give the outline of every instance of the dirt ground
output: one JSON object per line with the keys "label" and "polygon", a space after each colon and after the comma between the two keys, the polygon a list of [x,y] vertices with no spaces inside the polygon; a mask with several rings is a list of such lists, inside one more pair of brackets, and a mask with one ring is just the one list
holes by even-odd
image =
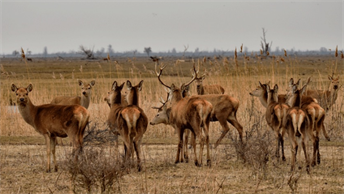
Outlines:
{"label": "dirt ground", "polygon": [[[234,147],[229,144],[221,145],[216,149],[211,149],[212,167],[205,166],[205,150],[203,156],[203,167],[196,167],[193,162],[193,158],[191,153],[189,163],[174,164],[177,145],[157,145],[147,144],[142,146],[143,156],[143,172],[138,172],[133,168],[130,174],[126,174],[114,184],[111,192],[130,193],[251,193],[255,192],[262,193],[288,193],[292,192],[289,182],[293,182],[297,187],[295,191],[299,193],[344,193],[344,188],[343,145],[321,145],[320,150],[322,158],[321,164],[311,169],[311,173],[307,174],[304,167],[292,174],[290,171],[290,149],[287,142],[286,151],[287,162],[279,162],[274,159],[269,160],[266,168],[258,168],[238,160]],[[45,173],[46,156],[45,145],[1,145],[0,163],[1,167],[1,186],[0,193],[65,193],[70,192],[71,176],[67,170],[62,166],[71,151],[71,146],[57,146],[57,153],[59,172]],[[114,155],[116,149],[112,146],[104,146],[105,153]],[[298,166],[304,166],[303,153],[298,155]],[[76,191],[82,193],[87,192],[83,187],[77,187]],[[99,187],[92,187],[92,193],[100,193]]]}

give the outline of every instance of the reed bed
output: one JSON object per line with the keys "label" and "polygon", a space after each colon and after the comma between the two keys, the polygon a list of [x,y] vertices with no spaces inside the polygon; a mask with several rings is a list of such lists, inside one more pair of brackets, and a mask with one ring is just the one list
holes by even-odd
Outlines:
{"label": "reed bed", "polygon": [[[53,97],[61,95],[70,96],[80,95],[80,89],[77,83],[77,79],[88,81],[95,79],[96,83],[92,90],[92,97],[89,109],[91,116],[90,128],[104,124],[108,115],[109,107],[103,100],[115,80],[120,83],[129,80],[135,85],[144,79],[143,89],[140,95],[140,104],[150,120],[155,116],[156,111],[150,108],[159,105],[159,97],[166,98],[166,92],[157,79],[154,70],[154,63],[147,58],[119,58],[115,61],[103,62],[72,59],[63,61],[37,59],[32,62],[16,59],[4,59],[1,64],[0,123],[0,136],[1,140],[12,139],[9,144],[16,144],[20,146],[1,145],[1,192],[64,193],[68,191],[70,180],[68,170],[63,169],[58,173],[43,173],[45,159],[43,138],[32,146],[27,139],[41,136],[24,121],[13,105],[15,101],[15,95],[10,89],[11,83],[26,87],[29,83],[33,83],[33,91],[28,95],[35,105],[50,103]],[[326,116],[325,125],[331,139],[330,144],[320,135],[321,149],[324,159],[319,167],[315,168],[310,177],[302,169],[295,174],[289,174],[289,165],[276,162],[271,157],[265,169],[249,162],[243,163],[237,160],[235,142],[238,134],[234,127],[230,126],[231,130],[218,149],[212,151],[213,168],[195,168],[192,163],[173,165],[176,148],[177,137],[172,127],[163,125],[149,126],[143,138],[144,172],[140,173],[133,172],[119,178],[117,183],[111,186],[110,192],[131,193],[248,193],[256,192],[271,193],[281,192],[338,193],[342,192],[343,175],[343,153],[344,123],[344,107],[343,88],[340,89],[336,103]],[[237,114],[238,120],[243,126],[246,135],[253,133],[255,138],[270,130],[265,121],[265,109],[256,98],[249,95],[258,85],[258,81],[279,85],[281,93],[285,92],[289,78],[301,79],[301,84],[305,83],[308,77],[312,76],[311,89],[327,89],[329,84],[328,75],[340,75],[344,73],[343,61],[340,57],[326,56],[292,56],[288,55],[273,57],[264,58],[257,56],[238,55],[222,59],[191,59],[184,62],[176,62],[177,58],[167,58],[159,63],[168,64],[161,77],[165,83],[181,85],[191,79],[191,70],[194,62],[199,69],[199,75],[206,74],[205,84],[219,84],[225,89],[225,93],[240,99],[240,106]],[[217,123],[210,123],[210,139],[213,144],[221,133],[221,126]],[[58,149],[58,161],[63,165],[71,148],[67,146]],[[107,144],[102,147],[106,153],[112,153],[113,145]],[[196,95],[196,87],[191,83],[191,93]],[[286,148],[286,157],[290,159],[290,150]],[[101,191],[95,187],[91,190],[96,193]],[[79,188],[79,192],[87,192],[84,188]],[[13,180],[12,173],[18,178]],[[97,128],[102,131],[105,126]],[[17,185],[9,186],[16,181]],[[12,164],[19,164],[16,168]],[[289,143],[285,140],[287,148]]]}

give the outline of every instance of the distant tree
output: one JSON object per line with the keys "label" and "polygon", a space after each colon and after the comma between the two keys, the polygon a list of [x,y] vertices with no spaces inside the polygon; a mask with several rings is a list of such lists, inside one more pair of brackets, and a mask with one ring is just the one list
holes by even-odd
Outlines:
{"label": "distant tree", "polygon": [[108,52],[110,55],[114,53],[114,51],[111,44],[109,44],[108,47]]}
{"label": "distant tree", "polygon": [[270,49],[272,45],[272,41],[270,44],[266,42],[266,32],[264,28],[262,28],[263,32],[263,37],[261,37],[261,48],[263,52],[263,54],[267,55],[268,52],[270,52]]}
{"label": "distant tree", "polygon": [[31,55],[32,51],[29,50],[29,48],[27,48],[26,55]]}
{"label": "distant tree", "polygon": [[199,48],[196,48],[194,52],[196,54],[200,53],[199,52]]}
{"label": "distant tree", "polygon": [[43,56],[46,58],[48,54],[47,47],[45,45],[43,52]]}
{"label": "distant tree", "polygon": [[151,47],[146,47],[145,46],[144,51],[148,56],[149,58],[151,51],[152,53]]}
{"label": "distant tree", "polygon": [[327,52],[327,48],[323,47],[321,47],[320,50],[321,53],[326,53]]}
{"label": "distant tree", "polygon": [[84,54],[85,54],[87,59],[95,59],[93,51],[93,48],[92,50],[88,49],[81,45],[80,48],[80,49],[83,53]]}
{"label": "distant tree", "polygon": [[19,53],[19,51],[15,50],[11,53],[16,57]]}
{"label": "distant tree", "polygon": [[173,55],[177,54],[177,52],[175,48],[173,48],[171,52]]}

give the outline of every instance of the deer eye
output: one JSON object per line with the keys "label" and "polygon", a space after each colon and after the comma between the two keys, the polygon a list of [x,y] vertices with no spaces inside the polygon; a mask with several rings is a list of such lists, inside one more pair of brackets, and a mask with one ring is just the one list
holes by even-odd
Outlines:
{"label": "deer eye", "polygon": [[159,114],[156,115],[159,117]]}

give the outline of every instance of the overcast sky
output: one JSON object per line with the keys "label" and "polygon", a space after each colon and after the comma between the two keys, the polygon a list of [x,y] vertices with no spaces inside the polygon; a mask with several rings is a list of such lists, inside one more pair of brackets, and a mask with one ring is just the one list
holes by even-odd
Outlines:
{"label": "overcast sky", "polygon": [[259,51],[263,27],[267,30],[267,41],[272,43],[272,51],[277,47],[286,49],[305,50],[318,50],[322,47],[334,49],[338,45],[339,49],[343,50],[343,12],[344,8],[342,0],[332,1],[316,1],[312,0],[304,1],[289,1],[285,0],[273,1],[223,1],[211,2],[207,1],[199,2],[194,1],[182,2],[160,1],[105,1],[101,2],[95,1],[24,1],[2,0],[0,5],[1,11],[1,43],[0,53],[8,54],[23,47],[24,50],[29,49],[34,53],[42,53],[45,45],[48,49],[48,53],[78,51],[80,45],[97,50],[108,47],[110,43],[116,52],[137,50],[142,53],[145,47],[151,47],[153,52],[173,50],[184,51],[184,45],[189,45],[189,51],[194,51],[197,47],[201,51],[205,50],[210,51],[217,49],[229,51],[239,48],[242,44],[250,50]]}

